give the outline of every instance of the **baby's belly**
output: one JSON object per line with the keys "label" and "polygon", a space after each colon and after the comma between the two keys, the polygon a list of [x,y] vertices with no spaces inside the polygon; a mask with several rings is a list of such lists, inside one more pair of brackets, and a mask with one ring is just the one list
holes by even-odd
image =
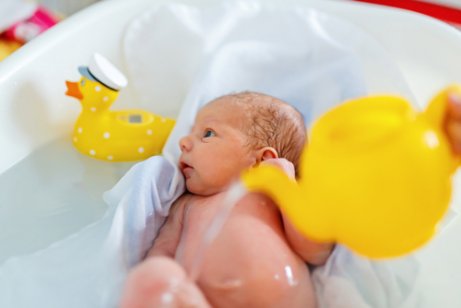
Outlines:
{"label": "baby's belly", "polygon": [[[284,236],[282,223],[277,208],[267,199],[260,195],[253,194],[242,200],[234,209],[218,236],[206,250],[198,279],[198,283],[208,299],[214,307],[307,307],[314,306],[314,299],[308,269],[304,263],[290,248]],[[211,211],[203,215],[197,207],[190,210],[187,218],[189,227],[187,236],[190,240],[184,247],[185,266],[190,266],[198,244],[203,235],[201,228],[194,228],[195,224],[206,225],[203,220],[212,219]]]}

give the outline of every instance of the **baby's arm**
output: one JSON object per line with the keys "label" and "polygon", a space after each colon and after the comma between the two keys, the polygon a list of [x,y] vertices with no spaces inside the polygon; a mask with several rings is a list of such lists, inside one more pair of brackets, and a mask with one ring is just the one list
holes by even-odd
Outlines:
{"label": "baby's arm", "polygon": [[[288,241],[293,250],[305,261],[310,264],[316,266],[325,264],[334,247],[334,243],[321,243],[313,240],[300,233],[291,223],[282,211],[282,217],[285,230],[285,234]],[[287,160],[282,158],[283,159],[273,159],[265,160],[263,164],[269,164],[281,168],[290,178],[295,179],[295,170],[293,164]]]}
{"label": "baby's arm", "polygon": [[161,228],[157,237],[154,242],[153,247],[148,251],[147,257],[160,256],[165,256],[169,257],[174,258],[179,241],[183,226],[183,222],[184,206],[188,195],[183,195],[173,204],[168,217],[165,223]]}
{"label": "baby's arm", "polygon": [[287,218],[282,214],[285,231],[286,236],[290,245],[297,254],[300,255],[303,260],[312,265],[317,266],[324,265],[331,253],[334,247],[334,243],[327,242],[327,243],[322,242],[318,242],[308,238],[295,229],[295,228]]}
{"label": "baby's arm", "polygon": [[170,214],[161,229],[155,241],[153,246],[148,253],[147,259],[136,266],[130,272],[127,277],[120,301],[120,308],[173,307],[186,307],[209,308],[211,307],[200,289],[194,282],[190,281],[181,265],[174,261],[175,252],[179,243],[180,237],[182,231],[184,206],[187,201],[187,195],[182,195],[173,205],[170,211]]}

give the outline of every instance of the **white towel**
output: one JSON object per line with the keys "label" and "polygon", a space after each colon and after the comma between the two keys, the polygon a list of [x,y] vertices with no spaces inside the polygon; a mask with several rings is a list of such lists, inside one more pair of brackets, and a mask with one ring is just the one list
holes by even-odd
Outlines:
{"label": "white towel", "polygon": [[[140,106],[155,111],[156,102],[184,102],[201,104],[217,96],[237,91],[250,90],[266,93],[291,103],[302,112],[308,125],[317,116],[329,108],[345,100],[370,93],[392,93],[404,95],[411,100],[411,94],[398,68],[387,53],[375,39],[351,23],[313,9],[309,9],[308,4],[298,6],[267,4],[262,1],[221,1],[202,7],[175,3],[154,8],[137,17],[127,30],[123,44],[127,72]],[[175,91],[171,91],[171,85],[175,85]],[[172,115],[178,110],[169,110]]]}
{"label": "white towel", "polygon": [[320,308],[340,308],[344,307],[363,308],[399,308],[420,307],[420,294],[416,287],[416,281],[420,271],[419,264],[413,255],[390,260],[373,261],[357,255],[341,245],[337,246],[325,265],[314,270],[312,277],[316,291],[317,300]]}

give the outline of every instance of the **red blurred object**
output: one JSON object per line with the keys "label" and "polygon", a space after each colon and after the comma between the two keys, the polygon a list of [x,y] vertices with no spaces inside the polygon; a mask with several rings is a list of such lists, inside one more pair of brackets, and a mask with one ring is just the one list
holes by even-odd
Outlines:
{"label": "red blurred object", "polygon": [[39,6],[33,15],[27,19],[23,21],[17,23],[13,25],[5,31],[4,36],[8,39],[17,41],[21,43],[25,43],[29,41],[41,33],[55,25],[59,20],[44,8]]}
{"label": "red blurred object", "polygon": [[356,0],[354,1],[390,6],[409,10],[421,13],[441,20],[451,24],[458,27],[461,27],[461,9],[450,6],[439,4],[433,2],[429,2],[416,0]]}

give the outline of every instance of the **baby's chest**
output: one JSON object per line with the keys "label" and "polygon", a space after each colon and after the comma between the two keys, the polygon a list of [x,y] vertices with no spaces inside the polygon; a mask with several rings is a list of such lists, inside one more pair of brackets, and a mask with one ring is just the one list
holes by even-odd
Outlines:
{"label": "baby's chest", "polygon": [[206,238],[214,238],[212,247],[223,246],[218,249],[228,250],[228,248],[239,249],[243,246],[260,246],[262,242],[267,243],[273,240],[278,242],[284,240],[282,223],[278,209],[271,203],[268,203],[266,199],[259,196],[249,196],[244,198],[229,210],[219,196],[193,200],[187,204],[184,213],[184,222],[181,240],[184,246],[193,250]]}
{"label": "baby's chest", "polygon": [[280,227],[280,215],[278,210],[275,205],[266,198],[258,195],[249,195],[243,198],[234,205],[225,204],[225,199],[222,193],[211,197],[199,198],[193,198],[185,205],[184,218],[184,225],[187,232],[199,235],[213,227],[220,227],[221,231],[226,231],[225,227],[229,227],[236,224],[242,227],[252,223]]}
{"label": "baby's chest", "polygon": [[[271,206],[258,203],[256,199],[250,199],[240,203],[226,216],[218,205],[209,203],[203,204],[190,204],[185,213],[185,227],[181,241],[183,247],[182,252],[186,267],[189,268],[196,256],[199,255],[203,258],[200,281],[218,285],[231,278],[258,280],[266,275],[281,275],[284,265],[297,263],[285,239],[278,211]],[[222,264],[234,264],[230,268]],[[259,271],[260,266],[265,271]],[[210,238],[214,239],[208,242]]]}

